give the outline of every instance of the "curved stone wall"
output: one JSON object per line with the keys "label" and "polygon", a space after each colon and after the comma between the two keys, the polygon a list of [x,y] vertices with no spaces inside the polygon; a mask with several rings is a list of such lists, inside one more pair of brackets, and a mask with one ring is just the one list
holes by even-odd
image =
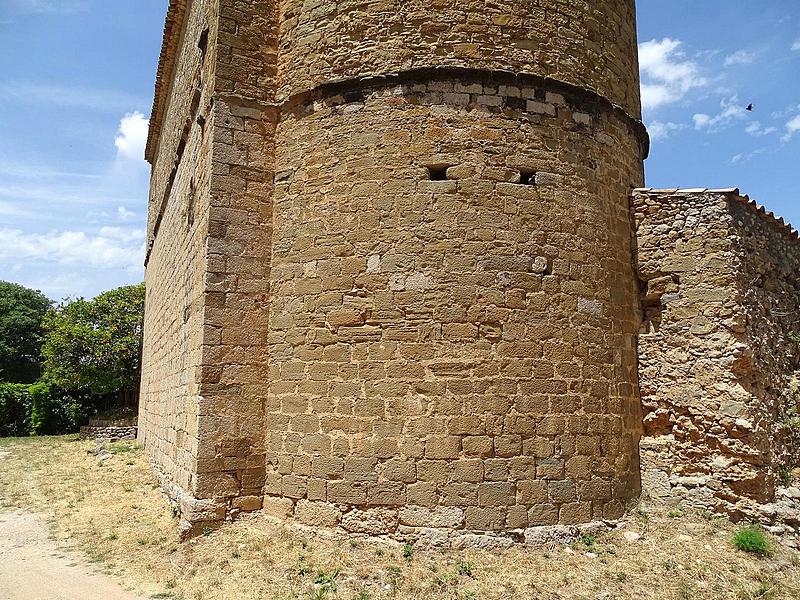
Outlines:
{"label": "curved stone wall", "polygon": [[401,527],[440,527],[488,531],[616,518],[639,489],[638,441],[642,424],[636,386],[636,289],[632,270],[628,191],[641,180],[641,147],[630,122],[606,107],[531,86],[485,83],[460,77],[361,89],[297,104],[283,114],[277,130],[271,280],[265,508],[313,524],[340,525],[353,532],[386,533]]}
{"label": "curved stone wall", "polygon": [[555,79],[596,91],[622,107],[632,116],[639,117],[640,108],[634,0],[595,0],[581,3],[572,0],[480,1],[444,0],[339,0],[330,3],[314,0],[287,0],[281,4],[278,59],[279,96],[286,97],[330,81],[397,72],[420,67],[456,66],[534,74]]}

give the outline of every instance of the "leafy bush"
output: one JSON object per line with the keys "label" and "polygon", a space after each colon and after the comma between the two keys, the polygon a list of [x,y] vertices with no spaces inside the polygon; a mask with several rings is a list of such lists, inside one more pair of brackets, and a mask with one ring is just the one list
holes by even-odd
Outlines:
{"label": "leafy bush", "polygon": [[79,391],[66,391],[54,386],[41,383],[30,386],[31,403],[30,422],[30,433],[36,435],[55,435],[76,432],[82,424],[97,412],[98,398],[87,392]]}
{"label": "leafy bush", "polygon": [[99,399],[87,392],[65,391],[45,383],[28,384],[10,384],[0,383],[0,436],[55,435],[76,432],[82,423],[97,412]]}
{"label": "leafy bush", "polygon": [[749,526],[738,529],[734,535],[732,541],[733,545],[739,550],[761,556],[769,556],[772,552],[772,545],[763,530],[756,526]]}
{"label": "leafy bush", "polygon": [[16,384],[0,383],[0,437],[16,437],[28,435],[30,428],[30,410],[31,400],[28,391],[29,386],[24,384]]}

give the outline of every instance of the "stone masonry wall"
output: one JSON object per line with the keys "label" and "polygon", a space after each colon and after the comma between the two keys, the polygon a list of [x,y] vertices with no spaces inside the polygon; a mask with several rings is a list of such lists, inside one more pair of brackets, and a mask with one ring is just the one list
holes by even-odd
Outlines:
{"label": "stone masonry wall", "polygon": [[[558,0],[495,8],[479,3],[277,3],[260,0],[171,1],[148,148],[153,170],[141,435],[168,488],[181,500],[182,525],[187,534],[259,506],[312,524],[341,524],[351,530],[386,531],[433,521],[451,529],[502,530],[616,517],[639,491],[638,441],[642,427],[636,379],[635,331],[638,320],[627,195],[641,181],[648,140],[640,122],[633,0],[621,0],[580,7]],[[186,198],[197,198],[190,237],[182,232]],[[196,163],[183,160],[181,146],[200,149]],[[184,144],[175,132],[189,122]]]}
{"label": "stone masonry wall", "polygon": [[797,455],[786,427],[798,401],[790,398],[790,383],[800,367],[800,351],[789,335],[800,313],[800,244],[795,233],[771,216],[760,213],[754,204],[734,190],[640,190],[634,193],[632,205],[637,225],[638,267],[643,289],[644,318],[639,337],[640,382],[644,412],[645,436],[642,440],[643,488],[653,497],[679,496],[690,502],[740,517],[755,515],[757,504],[773,502],[780,474],[796,465]]}
{"label": "stone masonry wall", "polygon": [[458,529],[492,531],[616,518],[640,489],[637,450],[641,419],[636,382],[635,330],[637,322],[626,189],[641,178],[640,145],[627,123],[611,113],[533,87],[490,84],[461,79],[369,88],[299,104],[278,125],[270,322],[266,510],[311,524],[340,525],[350,531],[377,533],[435,525]]}
{"label": "stone masonry wall", "polygon": [[170,101],[164,113],[164,126],[156,147],[151,180],[148,226],[148,247],[145,278],[146,288],[142,378],[138,435],[167,490],[176,499],[193,498],[199,442],[198,424],[200,372],[205,315],[203,289],[206,267],[206,243],[211,176],[210,139],[206,133],[213,75],[215,45],[209,40],[205,51],[197,45],[202,38],[215,36],[216,4],[209,0],[193,2],[191,12],[187,14],[173,82],[169,89]]}
{"label": "stone masonry wall", "polygon": [[590,2],[576,2],[572,0],[482,1],[448,0],[339,0],[335,2],[288,0],[282,3],[278,70],[281,99],[341,78],[357,78],[431,67],[467,67],[495,71],[532,73],[592,90],[622,107],[635,118],[640,115],[639,87],[634,0],[594,0]]}
{"label": "stone masonry wall", "polygon": [[[265,438],[264,409],[267,391],[267,361],[266,348],[268,333],[274,144],[276,109],[262,101],[269,88],[260,73],[273,73],[276,21],[271,2],[244,0],[220,1],[220,28],[215,101],[213,111],[213,150],[205,281],[205,309],[199,426],[201,441],[198,454],[195,497],[204,499],[202,520],[219,522],[223,516],[260,509],[265,475]],[[210,523],[198,523],[197,515],[189,513],[185,517],[197,530]]]}

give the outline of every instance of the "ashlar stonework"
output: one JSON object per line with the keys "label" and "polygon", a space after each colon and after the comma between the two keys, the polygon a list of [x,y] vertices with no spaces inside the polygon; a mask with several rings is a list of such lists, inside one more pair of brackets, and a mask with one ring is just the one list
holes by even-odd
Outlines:
{"label": "ashlar stonework", "polygon": [[140,438],[180,508],[186,530],[207,526],[239,511],[259,509],[304,521],[381,532],[423,525],[422,514],[453,529],[492,531],[615,518],[639,492],[638,442],[642,425],[636,383],[636,281],[631,261],[629,189],[640,184],[647,139],[639,118],[634,3],[608,0],[588,10],[566,1],[486,4],[391,2],[359,11],[357,2],[315,3],[207,0],[171,2],[147,153],[153,165],[147,271],[148,292]]}
{"label": "ashlar stonework", "polygon": [[[640,115],[634,0],[496,2],[388,0],[376,3],[243,0],[171,0],[168,13],[146,155],[153,167],[149,206],[145,332],[139,435],[166,491],[179,503],[182,531],[188,535],[250,510],[356,533],[385,534],[454,545],[502,546],[512,540],[561,538],[620,516],[640,494],[639,443],[643,428],[636,346],[642,317],[633,230],[640,212],[630,210],[630,191],[643,185],[643,163],[649,143]],[[662,417],[661,396],[648,400],[648,425]]]}

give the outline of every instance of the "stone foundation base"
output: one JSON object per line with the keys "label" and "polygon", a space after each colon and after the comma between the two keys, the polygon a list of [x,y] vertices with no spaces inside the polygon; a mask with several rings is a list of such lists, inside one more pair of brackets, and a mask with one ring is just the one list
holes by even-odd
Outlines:
{"label": "stone foundation base", "polygon": [[153,472],[161,488],[179,519],[178,532],[179,538],[183,541],[201,534],[210,529],[216,529],[226,522],[234,521],[241,513],[249,513],[260,510],[262,506],[262,497],[253,496],[207,499],[198,499],[178,485],[170,478],[153,465]]}
{"label": "stone foundation base", "polygon": [[359,535],[367,537],[377,537],[402,543],[411,543],[420,548],[448,548],[458,550],[470,548],[493,550],[508,548],[518,544],[534,547],[556,544],[568,544],[574,542],[583,534],[595,534],[611,529],[616,525],[617,521],[597,521],[576,525],[549,525],[492,531],[483,531],[464,529],[464,509],[457,507],[424,507],[420,506],[353,508],[344,511],[337,505],[324,502],[300,500],[295,503],[289,499],[277,497],[265,497],[262,514],[290,523],[294,526],[316,532],[322,529],[348,536]]}
{"label": "stone foundation base", "polygon": [[735,522],[760,524],[771,533],[783,537],[782,542],[791,547],[800,547],[800,486],[780,487],[776,490],[774,502],[760,503],[750,499],[721,493],[721,487],[712,475],[683,476],[669,473],[665,470],[651,467],[643,469],[642,478],[642,497],[656,502],[671,503],[679,503],[685,506],[708,511],[714,514],[724,516]]}

